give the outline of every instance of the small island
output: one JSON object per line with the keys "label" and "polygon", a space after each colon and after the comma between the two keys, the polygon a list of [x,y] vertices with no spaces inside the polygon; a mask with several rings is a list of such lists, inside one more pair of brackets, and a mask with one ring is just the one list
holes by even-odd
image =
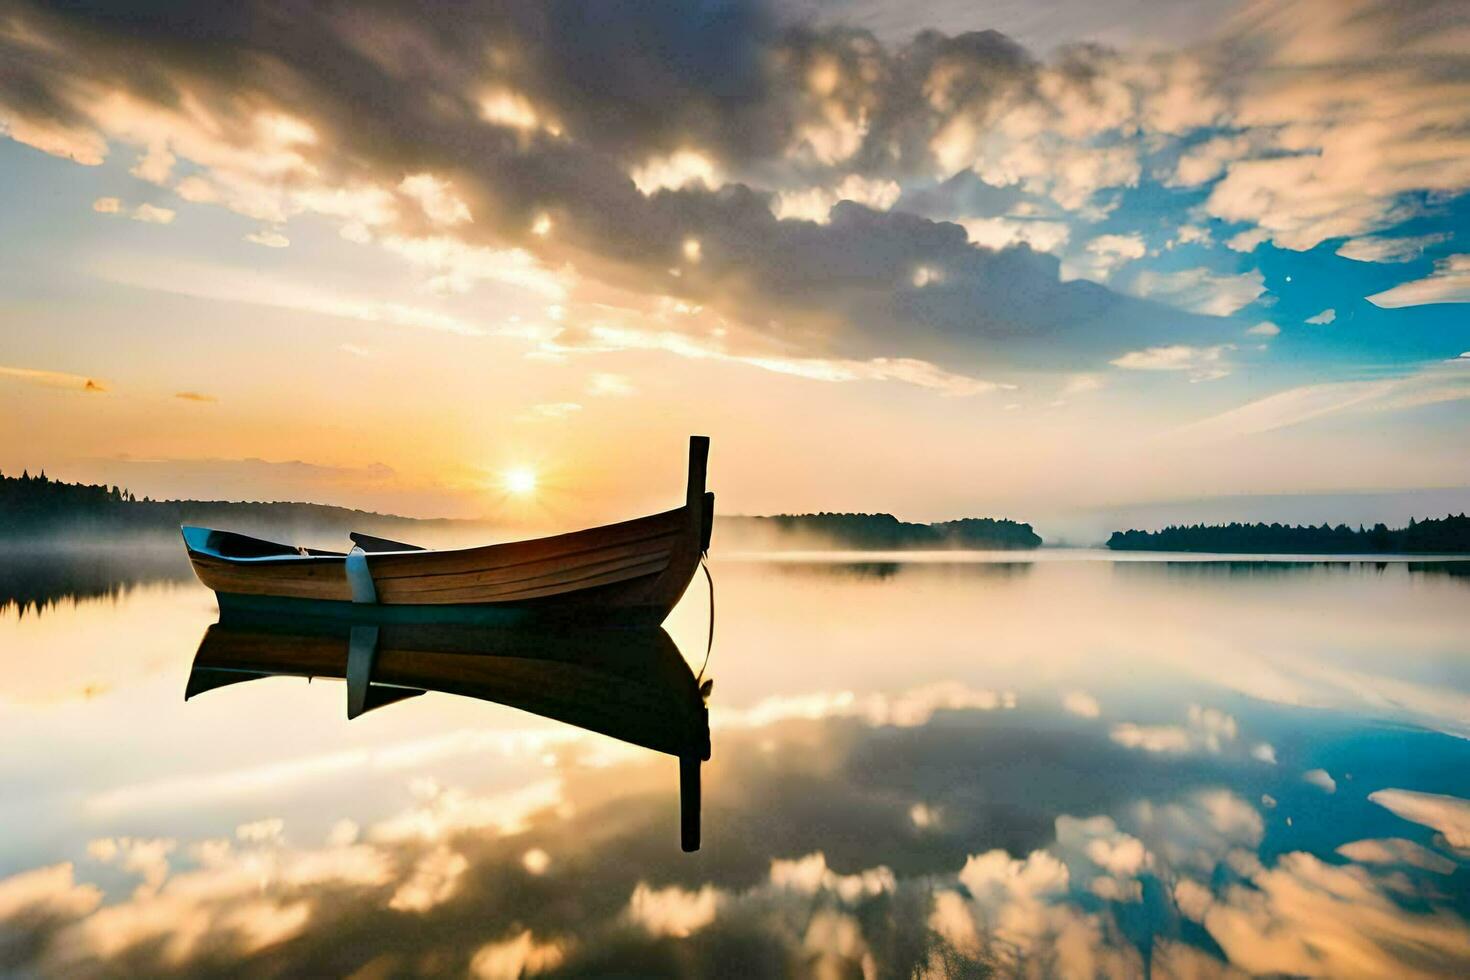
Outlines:
{"label": "small island", "polygon": [[1216,525],[1173,525],[1158,531],[1127,530],[1114,532],[1107,543],[1108,549],[1122,551],[1204,552],[1234,554],[1454,554],[1470,552],[1470,518],[1463,514],[1410,522],[1405,528],[1391,529],[1382,523],[1353,529],[1345,525],[1297,526],[1265,523]]}

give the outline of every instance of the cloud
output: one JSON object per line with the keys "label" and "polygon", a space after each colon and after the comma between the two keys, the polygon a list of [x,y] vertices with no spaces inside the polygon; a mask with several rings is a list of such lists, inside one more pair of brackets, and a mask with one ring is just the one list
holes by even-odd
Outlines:
{"label": "cloud", "polygon": [[696,892],[689,892],[675,886],[655,890],[640,881],[629,900],[628,917],[654,936],[686,937],[714,921],[720,896],[713,887],[707,886]]}
{"label": "cloud", "polygon": [[1198,348],[1185,345],[1171,345],[1127,353],[1109,362],[1114,366],[1130,370],[1189,372],[1191,382],[1216,380],[1231,373],[1225,358],[1226,353],[1234,348],[1230,345],[1221,345],[1205,348]]}
{"label": "cloud", "polygon": [[1145,270],[1133,278],[1130,288],[1136,295],[1157,299],[1194,312],[1228,317],[1254,301],[1265,291],[1264,275],[1258,271],[1235,274],[1216,274],[1203,266],[1171,273]]}
{"label": "cloud", "polygon": [[0,924],[13,923],[24,918],[53,917],[62,919],[79,917],[90,913],[102,902],[102,891],[91,884],[77,884],[74,866],[68,862],[22,872],[0,880]]}
{"label": "cloud", "polygon": [[218,401],[217,397],[212,395],[191,391],[177,392],[174,397],[183,400],[204,403],[214,403]]}
{"label": "cloud", "polygon": [[[1208,244],[1207,218],[1233,224],[1227,246],[1305,248],[1331,237],[1363,238],[1470,185],[1470,157],[1455,140],[1466,119],[1461,29],[1447,4],[1273,0],[1248,4],[1217,36],[1177,52],[1076,44],[1041,57],[992,30],[949,36],[933,30],[888,43],[852,27],[790,23],[762,4],[654,5],[614,26],[565,7],[510,3],[410,19],[384,3],[296,21],[287,32],[253,4],[207,16],[194,28],[69,8],[20,7],[0,39],[14,75],[0,100],[0,123],[12,138],[93,164],[113,148],[138,156],[137,171],[191,202],[229,208],[288,236],[287,221],[311,214],[416,266],[435,291],[465,292],[511,284],[567,300],[601,286],[675,298],[719,312],[742,338],[728,352],[838,361],[918,360],[963,377],[998,365],[1090,370],[1115,352],[1173,343],[1209,347],[1239,328],[1208,319],[1235,313],[1264,292],[1259,274],[1189,270],[1135,275],[1132,292],[1202,315],[1185,318],[1085,282],[1063,282],[1058,260],[1076,230],[1111,214],[1149,168],[1209,195],[1172,243]],[[1068,271],[1103,279],[1138,256],[1100,246],[1068,258]],[[910,201],[939,201],[956,180],[1011,197],[1003,208],[960,199],[908,214]],[[683,242],[699,242],[699,263],[682,260]],[[917,267],[940,275],[914,288]],[[1108,234],[1136,235],[1120,221]]]}
{"label": "cloud", "polygon": [[509,939],[488,943],[476,951],[470,963],[470,975],[480,980],[517,980],[553,970],[563,961],[565,954],[562,944],[555,942],[539,942],[529,930],[524,930]]}
{"label": "cloud", "polygon": [[1268,321],[1263,321],[1247,329],[1246,333],[1251,335],[1266,336],[1276,336],[1280,334],[1280,328],[1275,324]]}
{"label": "cloud", "polygon": [[992,249],[1001,249],[1023,243],[1039,251],[1055,253],[1068,242],[1070,235],[1070,225],[1060,221],[1005,217],[988,217],[958,218],[955,222],[965,229],[968,240],[977,245]]}
{"label": "cloud", "polygon": [[1443,911],[1417,914],[1402,907],[1393,899],[1393,879],[1376,876],[1369,866],[1330,864],[1302,851],[1282,854],[1273,866],[1250,869],[1242,883],[1226,885],[1214,895],[1202,885],[1195,885],[1203,893],[1189,901],[1189,909],[1235,966],[1254,974],[1345,975],[1388,975],[1425,978],[1457,972],[1470,958],[1470,940],[1466,939],[1462,922]]}
{"label": "cloud", "polygon": [[1258,227],[1240,232],[1225,241],[1226,247],[1234,251],[1245,253],[1249,253],[1253,251],[1270,237],[1269,233]]}
{"label": "cloud", "polygon": [[1449,240],[1451,236],[1447,232],[1419,236],[1394,238],[1390,237],[1368,237],[1349,239],[1336,250],[1336,255],[1357,261],[1383,263],[1397,263],[1408,262],[1418,258],[1427,247]]}
{"label": "cloud", "polygon": [[1072,691],[1065,694],[1063,698],[1063,706],[1066,711],[1084,718],[1098,718],[1101,713],[1101,707],[1096,698],[1084,691]]}
{"label": "cloud", "polygon": [[[150,204],[139,204],[127,214],[138,222],[145,222],[149,225],[171,225],[176,214],[175,210]],[[122,215],[122,201],[115,197],[99,197],[93,203],[93,210],[100,215]]]}
{"label": "cloud", "polygon": [[1095,237],[1086,244],[1082,254],[1069,257],[1064,267],[1066,275],[1089,278],[1095,281],[1105,281],[1121,266],[1146,254],[1147,248],[1141,235],[1132,234],[1106,234]]}
{"label": "cloud", "polygon": [[[1061,282],[1058,262],[1038,252],[1063,248],[1070,227],[1057,208],[1092,220],[1117,206],[1116,191],[1138,183],[1145,140],[1218,123],[1225,105],[1199,58],[1081,47],[1042,61],[999,34],[926,35],[888,46],[857,30],[781,26],[761,5],[738,3],[716,10],[656,5],[613,27],[567,8],[512,4],[409,20],[386,4],[305,19],[280,32],[248,4],[185,33],[172,24],[26,7],[0,41],[18,76],[0,106],[9,135],[94,161],[113,143],[141,154],[140,170],[192,203],[226,207],[288,236],[284,224],[303,214],[329,219],[351,240],[384,248],[423,271],[432,289],[458,293],[507,283],[558,297],[593,286],[663,294],[720,311],[756,343],[779,341],[787,357],[845,361],[926,361],[957,375],[1006,361],[1085,367],[1116,346],[1225,329],[1080,283]],[[1027,198],[1008,214],[956,214],[970,229],[891,210],[902,187],[969,173]],[[943,274],[916,296],[911,275],[921,266]],[[699,264],[679,261],[685,241],[700,242]],[[436,68],[423,72],[407,63],[412,50]]]}
{"label": "cloud", "polygon": [[1331,794],[1336,792],[1337,785],[1335,780],[1324,769],[1316,768],[1303,773],[1303,780],[1321,789],[1325,792]]}
{"label": "cloud", "polygon": [[591,375],[587,383],[587,394],[593,397],[626,397],[635,394],[637,389],[629,378],[623,375],[612,373],[599,372]]}
{"label": "cloud", "polygon": [[267,306],[371,323],[447,332],[469,336],[483,336],[487,331],[456,316],[429,307],[370,300],[339,293],[308,283],[276,278],[219,265],[177,261],[164,264],[121,259],[97,269],[99,278],[122,285],[208,300]]}
{"label": "cloud", "polygon": [[684,149],[664,156],[656,156],[633,168],[630,175],[639,192],[647,197],[661,190],[677,190],[693,186],[701,187],[707,190],[717,188],[722,182],[718,175],[715,163],[707,156],[696,150]]}
{"label": "cloud", "polygon": [[424,913],[449,900],[457,893],[461,878],[469,864],[464,856],[441,844],[424,854],[417,860],[409,877],[395,889],[388,903],[389,908],[399,911]]}
{"label": "cloud", "polygon": [[876,358],[861,360],[731,353],[715,342],[696,339],[680,331],[670,330],[653,331],[606,324],[591,327],[574,335],[559,335],[542,346],[544,350],[556,352],[637,350],[663,351],[694,360],[709,359],[732,362],[809,380],[840,383],[860,381],[897,381],[933,390],[944,395],[966,397],[999,389],[999,384],[947,371],[930,362],[911,358]]}
{"label": "cloud", "polygon": [[901,189],[897,181],[864,177],[857,174],[849,174],[841,179],[835,187],[818,186],[797,190],[779,192],[775,197],[774,212],[779,219],[791,218],[826,223],[829,219],[831,209],[840,201],[851,201],[885,212],[899,200]]}
{"label": "cloud", "polygon": [[1114,726],[1110,733],[1110,737],[1119,744],[1129,748],[1137,748],[1148,752],[1166,754],[1188,752],[1192,745],[1192,739],[1187,731],[1177,726],[1143,726],[1132,723],[1121,723]]}
{"label": "cloud", "polygon": [[158,224],[171,224],[176,216],[175,210],[146,203],[137,206],[132,212],[131,217],[135,220],[147,223]]}
{"label": "cloud", "polygon": [[1333,323],[1336,318],[1336,314],[1335,309],[1328,308],[1315,315],[1307,318],[1304,322],[1308,324],[1317,325],[1324,325]]}
{"label": "cloud", "polygon": [[1340,846],[1336,849],[1336,853],[1362,864],[1405,865],[1444,874],[1452,873],[1457,867],[1456,862],[1404,838],[1360,839]]}
{"label": "cloud", "polygon": [[1368,296],[1367,300],[1379,307],[1389,309],[1439,303],[1470,303],[1470,254],[1455,254],[1436,261],[1434,270],[1428,277],[1401,284],[1379,293]]}
{"label": "cloud", "polygon": [[156,184],[162,185],[166,183],[177,159],[162,142],[149,147],[146,153],[140,156],[136,164],[129,172],[140,179]]}
{"label": "cloud", "polygon": [[289,246],[290,242],[286,236],[277,231],[270,229],[263,229],[244,235],[244,241],[270,248],[284,248]]}
{"label": "cloud", "polygon": [[1213,137],[1193,145],[1180,154],[1171,178],[1165,182],[1172,186],[1191,187],[1212,181],[1223,175],[1229,163],[1250,151],[1255,142],[1247,135]]}
{"label": "cloud", "polygon": [[1368,799],[1384,807],[1404,819],[1430,827],[1442,834],[1449,847],[1470,853],[1470,801],[1453,796],[1398,789],[1382,789],[1369,794]]}
{"label": "cloud", "polygon": [[41,386],[82,391],[88,393],[102,393],[108,391],[108,384],[95,378],[62,372],[6,366],[0,365],[0,377],[6,377]]}
{"label": "cloud", "polygon": [[1184,244],[1196,244],[1207,245],[1212,244],[1213,240],[1209,229],[1198,225],[1190,224],[1183,224],[1178,230],[1174,238],[1166,243],[1166,248],[1171,249]]}
{"label": "cloud", "polygon": [[[1412,875],[1435,858],[1388,843],[1323,860],[1301,852],[1260,852],[1266,821],[1245,799],[1207,784],[1221,774],[1174,760],[1160,780],[1155,759],[1133,762],[1154,781],[1129,779],[1129,757],[1091,734],[1078,734],[1079,766],[1057,766],[1040,814],[1016,818],[1009,786],[1036,790],[1035,741],[1012,742],[997,725],[987,753],[974,754],[976,730],[953,722],[878,731],[819,716],[773,718],[747,730],[721,730],[725,767],[708,768],[705,782],[708,844],[722,861],[701,871],[672,843],[667,758],[581,765],[572,750],[559,757],[553,788],[529,800],[414,780],[415,804],[363,830],[349,825],[300,846],[301,831],[273,818],[248,821],[228,836],[178,843],[110,838],[93,846],[111,878],[134,852],[129,876],[145,886],[108,899],[64,864],[0,880],[0,923],[23,936],[22,954],[6,966],[27,974],[194,974],[227,962],[233,972],[349,970],[374,962],[438,963],[451,972],[498,978],[558,970],[577,975],[657,972],[670,961],[698,973],[770,974],[783,964],[821,975],[945,976],[1032,972],[1047,976],[1231,975],[1230,970],[1313,975],[1454,973],[1470,946],[1445,880],[1424,888]],[[904,835],[903,865],[875,864],[861,842]],[[952,779],[955,765],[978,765],[994,780],[981,800]],[[919,834],[910,818],[921,787],[946,818]],[[761,847],[732,846],[715,839],[745,827],[760,814]],[[962,844],[976,834],[1001,835],[996,846],[969,852]],[[385,757],[368,764],[386,791],[394,790]],[[1227,723],[1199,708],[1200,729],[1223,730]],[[536,871],[526,859],[533,849],[558,856]],[[507,752],[535,759],[548,750],[526,744]],[[1135,800],[1124,787],[1155,786],[1159,794]],[[483,743],[474,743],[465,757],[483,758]],[[344,961],[341,936],[356,936]]]}
{"label": "cloud", "polygon": [[473,221],[469,206],[455,194],[452,183],[429,173],[418,173],[406,177],[398,184],[398,189],[417,203],[432,224],[438,226],[452,226]]}
{"label": "cloud", "polygon": [[1399,411],[1427,405],[1470,398],[1470,359],[1458,359],[1427,365],[1412,373],[1375,380],[1334,382],[1294,387],[1175,430],[1175,437],[1193,440],[1223,439],[1272,431],[1344,413]]}
{"label": "cloud", "polygon": [[1204,203],[1205,212],[1227,221],[1251,223],[1268,232],[1278,247],[1303,251],[1333,237],[1359,236],[1397,223],[1417,209],[1409,197],[1415,191],[1454,195],[1470,185],[1470,163],[1459,135],[1467,119],[1465,42],[1470,32],[1450,1],[1418,5],[1411,15],[1392,2],[1315,0],[1258,0],[1243,7],[1216,43],[1219,54],[1233,56],[1229,75],[1238,82],[1227,116],[1245,138],[1222,149],[1223,174]]}
{"label": "cloud", "polygon": [[1192,704],[1188,708],[1187,725],[1142,725],[1126,722],[1115,725],[1110,731],[1110,738],[1118,744],[1156,754],[1183,754],[1193,752],[1205,752],[1218,755],[1235,742],[1238,732],[1238,724],[1233,716],[1219,709]]}

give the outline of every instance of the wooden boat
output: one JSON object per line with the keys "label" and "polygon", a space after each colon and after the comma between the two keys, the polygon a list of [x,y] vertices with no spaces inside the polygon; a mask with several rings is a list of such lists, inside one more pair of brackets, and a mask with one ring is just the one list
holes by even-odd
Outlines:
{"label": "wooden boat", "polygon": [[270,675],[346,679],[349,717],[432,691],[471,697],[510,706],[677,757],[680,761],[682,847],[688,852],[699,848],[700,764],[711,756],[706,693],[664,630],[517,630],[461,624],[346,623],[328,618],[263,616],[235,611],[208,628],[201,642],[186,686],[186,700],[204,692]]}
{"label": "wooden boat", "polygon": [[199,580],[217,593],[221,609],[320,614],[405,622],[457,621],[509,626],[544,622],[645,627],[660,625],[687,588],[709,546],[715,496],[705,491],[709,438],[695,435],[690,441],[688,482],[684,507],[632,520],[543,538],[457,550],[430,550],[354,532],[352,551],[345,553],[300,548],[226,531],[187,526],[181,528],[190,560]]}

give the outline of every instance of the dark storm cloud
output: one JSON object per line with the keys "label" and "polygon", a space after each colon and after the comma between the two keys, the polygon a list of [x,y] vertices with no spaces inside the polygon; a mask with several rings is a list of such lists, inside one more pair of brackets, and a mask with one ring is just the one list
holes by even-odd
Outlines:
{"label": "dark storm cloud", "polygon": [[[891,49],[860,30],[779,27],[761,4],[658,2],[618,8],[570,2],[439,4],[412,10],[389,3],[323,4],[257,1],[223,6],[181,3],[10,5],[0,56],[7,67],[0,107],[32,125],[99,126],[97,114],[161,112],[197,123],[210,139],[245,156],[259,149],[258,114],[275,110],[307,121],[315,135],[290,147],[303,165],[261,176],[269,161],[244,164],[254,182],[296,191],[364,184],[393,189],[408,174],[427,172],[448,180],[475,218],[452,233],[469,244],[524,246],[549,263],[634,292],[683,296],[764,331],[778,320],[822,354],[925,357],[966,368],[998,358],[1054,366],[1085,364],[1143,343],[1216,331],[1215,321],[1128,298],[1091,284],[1059,282],[1056,260],[1022,246],[997,252],[971,246],[959,226],[843,203],[827,225],[772,217],[773,191],[853,173],[885,178],[933,174],[935,134],[958,118],[983,118],[988,105],[1036,98],[1038,63],[1023,49],[995,31],[948,37],[930,31]],[[729,180],[718,190],[696,184],[645,195],[628,174],[651,158],[690,148],[716,162]],[[1082,48],[1068,56],[1062,75],[1085,92],[1100,51]],[[137,121],[114,124],[128,142],[168,144],[184,160],[189,150]],[[388,229],[407,236],[443,233],[414,208],[403,208]],[[525,122],[481,118],[486,95],[507,99]],[[690,237],[701,242],[701,261],[675,279],[669,272]],[[556,235],[538,240],[529,230],[540,213],[555,219]],[[277,221],[270,208],[235,202],[235,209]],[[119,92],[129,96],[125,108],[106,108]]]}

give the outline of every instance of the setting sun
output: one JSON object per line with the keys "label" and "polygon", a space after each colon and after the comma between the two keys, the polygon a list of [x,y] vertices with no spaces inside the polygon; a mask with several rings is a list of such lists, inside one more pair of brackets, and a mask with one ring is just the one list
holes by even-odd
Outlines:
{"label": "setting sun", "polygon": [[528,467],[521,466],[512,468],[506,471],[503,477],[503,485],[508,492],[517,495],[528,495],[535,492],[537,485],[537,477],[536,472]]}

